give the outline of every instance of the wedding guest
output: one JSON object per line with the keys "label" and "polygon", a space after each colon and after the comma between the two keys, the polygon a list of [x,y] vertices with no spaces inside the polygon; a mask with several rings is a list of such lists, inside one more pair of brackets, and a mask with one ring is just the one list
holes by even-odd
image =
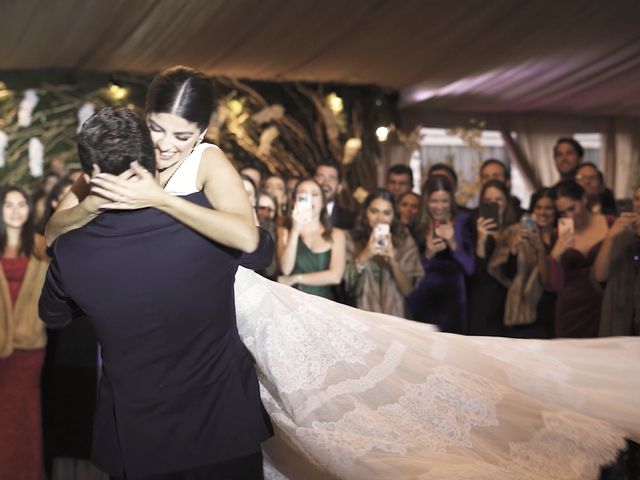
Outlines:
{"label": "wedding guest", "polygon": [[[257,192],[255,184],[251,178],[241,173],[241,178],[255,217],[255,223],[268,232],[275,246],[277,236],[276,233],[276,225],[271,216],[275,210],[275,200],[267,192]],[[277,261],[274,254],[270,263],[266,268],[256,271],[261,275],[272,280],[276,280],[278,269]],[[268,211],[268,216],[259,219],[258,213],[257,198],[261,196],[264,197],[262,201],[264,207],[261,211],[264,216]]]}
{"label": "wedding guest", "polygon": [[46,208],[47,198],[54,186],[62,179],[58,173],[50,171],[44,174],[41,178],[38,187],[33,195],[33,211],[34,225],[39,226],[42,222],[42,218],[44,217]]}
{"label": "wedding guest", "polygon": [[605,283],[598,336],[617,336],[640,335],[640,184],[634,188],[633,199],[633,211],[623,214],[614,222],[605,239],[594,263],[593,274],[596,281]]}
{"label": "wedding guest", "polygon": [[517,221],[517,217],[509,198],[509,192],[507,186],[499,180],[488,180],[482,187],[479,199],[480,206],[476,212],[475,229],[475,271],[468,284],[468,332],[473,335],[504,336],[504,327],[503,322],[505,301],[507,292],[506,288],[491,275],[488,270],[488,263],[498,242],[501,238],[506,228]]}
{"label": "wedding guest", "polygon": [[322,187],[327,203],[327,209],[331,222],[334,227],[350,231],[353,227],[355,219],[355,214],[340,204],[338,196],[341,191],[342,182],[341,165],[333,160],[323,160],[316,166],[313,179]]}
{"label": "wedding guest", "polygon": [[505,306],[504,319],[505,334],[510,337],[525,338],[553,338],[556,294],[550,290],[548,283],[548,256],[555,240],[555,226],[556,216],[551,189],[543,188],[532,195],[530,203],[532,213],[530,217],[523,217],[526,221],[508,226],[499,240],[488,265],[488,271],[497,280],[508,289]]}
{"label": "wedding guest", "polygon": [[44,239],[36,235],[33,220],[34,211],[28,194],[20,187],[8,185],[0,193],[0,203],[2,210],[0,217],[0,293],[2,297],[0,327],[0,403],[2,410],[0,417],[0,479],[13,479],[44,480],[42,440],[40,376],[45,353],[46,337],[44,327],[38,316],[38,301],[48,266],[44,252]]}
{"label": "wedding guest", "polygon": [[348,291],[355,297],[358,308],[370,311],[385,313],[401,317],[407,317],[406,299],[416,285],[424,275],[417,246],[411,235],[400,224],[395,214],[393,194],[384,189],[376,189],[368,195],[356,220],[355,228],[347,235],[347,263],[345,269],[345,283]]}
{"label": "wedding guest", "polygon": [[298,183],[295,190],[293,209],[284,227],[278,228],[277,257],[282,275],[278,277],[278,281],[308,293],[334,299],[334,294],[331,286],[339,284],[342,280],[345,263],[345,236],[342,230],[331,227],[327,213],[323,191],[314,179],[306,179]]}
{"label": "wedding guest", "polygon": [[550,256],[550,277],[551,285],[557,293],[555,332],[555,337],[586,338],[598,336],[602,297],[601,288],[594,282],[591,272],[592,267],[604,240],[607,236],[613,217],[592,213],[588,208],[588,200],[584,189],[572,180],[566,180],[558,184],[554,189],[554,202],[560,219],[558,237]]}
{"label": "wedding guest", "polygon": [[264,181],[264,190],[273,196],[276,200],[277,209],[276,212],[276,218],[283,222],[287,214],[288,200],[285,181],[282,177],[275,175],[271,175]]}
{"label": "wedding guest", "polygon": [[287,200],[289,205],[293,205],[293,193],[297,184],[301,179],[299,176],[292,175],[294,176],[288,176],[286,180]]}
{"label": "wedding guest", "polygon": [[413,189],[413,173],[410,167],[402,164],[397,164],[390,167],[387,172],[386,179],[386,188],[393,196],[395,201],[397,201],[401,195]]}
{"label": "wedding guest", "polygon": [[[43,440],[45,463],[45,467],[48,477],[54,480],[66,477],[65,471],[95,471],[89,461],[92,435],[93,416],[96,399],[98,360],[98,351],[97,338],[92,327],[88,322],[79,320],[63,330],[47,330],[48,339],[42,373]],[[44,232],[45,225],[73,184],[73,179],[65,177],[56,184],[48,196],[45,213],[40,232]],[[69,395],[69,391],[74,391],[73,395]]]}
{"label": "wedding guest", "polygon": [[573,138],[567,137],[562,137],[557,140],[553,148],[553,155],[556,168],[560,176],[561,181],[566,180],[573,179],[577,166],[582,162],[584,154],[584,150],[581,144]]}
{"label": "wedding guest", "polygon": [[428,178],[434,175],[443,175],[448,177],[452,183],[455,191],[457,191],[458,185],[458,177],[454,169],[449,165],[445,163],[436,163],[431,165],[429,169],[427,174],[427,178]]}
{"label": "wedding guest", "polygon": [[[454,191],[454,197],[457,192],[458,188],[458,177],[454,169],[449,165],[445,163],[436,163],[430,166],[428,171],[427,178],[428,178],[434,175],[443,175],[449,178],[453,185]],[[456,207],[458,212],[470,213],[473,211],[464,205],[457,203]]]}
{"label": "wedding guest", "polygon": [[605,186],[603,175],[593,163],[589,162],[583,162],[577,168],[575,174],[575,181],[585,190],[588,200],[588,207],[594,213],[602,213],[606,215],[617,215],[616,203],[612,191]]}
{"label": "wedding guest", "polygon": [[262,184],[262,169],[257,166],[252,164],[249,164],[240,169],[240,174],[246,175],[252,179],[257,188],[261,188]]}
{"label": "wedding guest", "polygon": [[258,192],[257,199],[256,207],[258,219],[260,223],[270,221],[276,223],[276,217],[278,208],[278,204],[276,198],[267,191],[262,190]]}
{"label": "wedding guest", "polygon": [[480,179],[483,184],[490,180],[499,180],[506,184],[509,189],[511,188],[510,180],[511,178],[509,166],[499,160],[492,158],[490,158],[483,161],[480,167]]}
{"label": "wedding guest", "polygon": [[509,193],[509,199],[516,214],[517,218],[520,218],[524,212],[521,206],[521,202],[518,198],[511,194],[511,170],[509,166],[500,160],[494,158],[490,158],[483,161],[479,171],[481,183],[483,184],[490,180],[499,180],[505,184]]}
{"label": "wedding guest", "polygon": [[420,207],[420,196],[413,192],[407,192],[402,194],[398,200],[397,206],[397,210],[399,223],[405,227],[415,238],[415,231],[416,223]]}
{"label": "wedding guest", "polygon": [[74,181],[66,177],[58,181],[47,196],[44,205],[44,210],[43,215],[40,221],[37,225],[36,231],[40,234],[44,234],[44,230],[47,222],[60,203],[62,199],[70,189]]}
{"label": "wedding guest", "polygon": [[257,207],[257,202],[258,192],[257,187],[253,179],[245,174],[240,174],[243,184],[244,188],[247,193],[251,207],[255,210]]}
{"label": "wedding guest", "polygon": [[455,202],[453,185],[447,176],[433,175],[428,178],[423,189],[421,205],[421,213],[417,229],[418,236],[424,242],[425,250],[422,259],[425,275],[408,299],[408,304],[415,320],[437,325],[441,331],[456,333],[465,333],[467,309],[466,278],[474,272],[474,250],[473,237],[468,214],[457,212]]}

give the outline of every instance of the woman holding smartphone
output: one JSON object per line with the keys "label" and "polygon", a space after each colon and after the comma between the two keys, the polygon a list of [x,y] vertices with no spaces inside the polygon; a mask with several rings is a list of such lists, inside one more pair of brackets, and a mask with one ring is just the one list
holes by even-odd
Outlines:
{"label": "woman holding smartphone", "polygon": [[390,192],[384,189],[377,189],[368,195],[358,216],[353,230],[347,238],[347,263],[345,269],[345,283],[348,292],[357,299],[357,307],[365,310],[390,314],[400,317],[406,317],[405,299],[424,275],[417,246],[409,232],[400,224],[396,215],[394,201]]}
{"label": "woman holding smartphone", "polygon": [[500,238],[488,265],[488,272],[507,289],[504,317],[505,335],[517,338],[553,338],[556,294],[548,286],[548,264],[547,259],[556,237],[555,231],[556,215],[551,189],[543,188],[532,195],[530,204],[532,213],[523,215],[520,222],[509,226]]}
{"label": "woman holding smartphone", "polygon": [[420,239],[424,239],[425,246],[422,262],[426,275],[409,297],[408,304],[415,320],[437,325],[441,331],[455,333],[466,333],[466,278],[474,273],[474,251],[473,236],[468,214],[456,212],[456,207],[453,184],[448,177],[441,175],[431,175],[424,185],[417,233]]}
{"label": "woman holding smartphone", "polygon": [[593,213],[589,210],[587,196],[583,188],[572,180],[566,180],[556,185],[554,195],[556,208],[560,217],[558,221],[558,239],[550,255],[550,277],[551,285],[557,293],[555,332],[556,337],[579,338],[598,337],[600,315],[602,302],[602,290],[593,279],[591,270],[603,242],[607,236],[613,217]]}
{"label": "woman holding smartphone", "polygon": [[334,294],[331,287],[340,283],[344,272],[345,256],[345,236],[341,230],[332,228],[326,208],[326,204],[323,192],[319,184],[312,179],[299,181],[294,191],[293,211],[285,226],[278,229],[277,256],[282,275],[277,278],[279,282],[296,288],[305,292],[321,296],[333,300]]}
{"label": "woman holding smartphone", "polygon": [[[504,183],[498,180],[490,180],[483,184],[480,194],[480,199],[476,222],[475,261],[475,272],[469,281],[468,312],[468,333],[474,335],[503,336],[504,332],[503,320],[507,289],[490,274],[487,267],[496,246],[503,234],[504,230],[518,220],[512,205],[508,188]],[[505,265],[505,270],[513,266]]]}

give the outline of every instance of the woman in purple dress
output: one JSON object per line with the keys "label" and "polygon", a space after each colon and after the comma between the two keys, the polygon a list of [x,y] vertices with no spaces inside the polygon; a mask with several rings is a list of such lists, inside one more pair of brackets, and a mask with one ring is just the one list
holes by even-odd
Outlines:
{"label": "woman in purple dress", "polygon": [[466,277],[473,274],[474,267],[473,239],[468,215],[464,213],[457,213],[453,185],[447,177],[440,175],[432,175],[425,184],[421,204],[421,211],[417,233],[418,239],[424,243],[422,262],[426,275],[408,299],[409,306],[416,320],[437,325],[443,332],[464,333],[466,329]]}

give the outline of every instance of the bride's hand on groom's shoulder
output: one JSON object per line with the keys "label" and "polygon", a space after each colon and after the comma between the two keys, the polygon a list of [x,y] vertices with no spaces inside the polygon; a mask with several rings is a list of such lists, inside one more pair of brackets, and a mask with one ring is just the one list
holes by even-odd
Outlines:
{"label": "bride's hand on groom's shoulder", "polygon": [[91,192],[111,201],[102,205],[102,209],[130,210],[151,207],[159,207],[167,195],[157,182],[154,176],[145,169],[136,163],[132,163],[129,169],[118,175],[102,173],[91,179]]}

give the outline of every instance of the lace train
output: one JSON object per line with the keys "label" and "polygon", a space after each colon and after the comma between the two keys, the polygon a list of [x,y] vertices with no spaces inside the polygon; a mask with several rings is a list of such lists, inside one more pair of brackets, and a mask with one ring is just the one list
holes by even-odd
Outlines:
{"label": "lace train", "polygon": [[[552,341],[470,337],[434,332],[430,326],[385,315],[357,310],[264,279],[241,267],[236,277],[236,304],[239,333],[257,361],[263,401],[278,432],[267,449],[274,463],[266,468],[267,478],[294,478],[395,479],[574,479],[597,478],[600,466],[613,461],[625,443],[624,437],[640,438],[640,338]],[[295,458],[282,452],[295,451]]]}

